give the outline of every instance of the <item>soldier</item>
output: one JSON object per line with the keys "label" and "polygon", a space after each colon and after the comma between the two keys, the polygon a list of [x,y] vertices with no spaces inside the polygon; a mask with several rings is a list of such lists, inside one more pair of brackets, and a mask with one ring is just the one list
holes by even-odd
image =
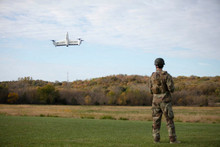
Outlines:
{"label": "soldier", "polygon": [[163,113],[166,119],[169,136],[170,143],[179,143],[181,142],[177,141],[177,137],[175,131],[175,127],[173,119],[174,119],[174,116],[172,108],[171,97],[171,93],[174,92],[174,85],[173,80],[171,75],[165,71],[161,70],[165,64],[164,60],[161,58],[157,58],[154,63],[156,67],[156,72],[153,72],[150,78],[149,86],[150,88],[151,94],[153,94],[152,109],[152,114],[153,120],[152,131],[155,144],[160,142],[160,131],[162,115]]}

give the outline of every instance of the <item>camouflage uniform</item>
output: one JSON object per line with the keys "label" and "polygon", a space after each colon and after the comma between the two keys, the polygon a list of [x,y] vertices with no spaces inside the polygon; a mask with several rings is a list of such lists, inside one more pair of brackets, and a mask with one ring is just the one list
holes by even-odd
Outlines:
{"label": "camouflage uniform", "polygon": [[160,140],[160,131],[162,115],[163,113],[166,119],[169,136],[171,142],[175,142],[176,141],[176,137],[174,121],[173,122],[174,117],[171,100],[171,94],[174,90],[174,85],[173,81],[172,76],[165,71],[158,71],[160,70],[157,71],[152,73],[152,75],[150,78],[150,82],[149,84],[152,95],[153,93],[152,109],[153,125],[152,127],[154,140],[155,142],[159,142]]}

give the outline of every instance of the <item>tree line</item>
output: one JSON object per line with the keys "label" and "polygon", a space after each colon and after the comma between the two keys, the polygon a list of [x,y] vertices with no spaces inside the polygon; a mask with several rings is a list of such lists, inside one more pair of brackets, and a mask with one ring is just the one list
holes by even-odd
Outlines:
{"label": "tree line", "polygon": [[[148,76],[130,75],[113,75],[109,76],[87,80],[79,80],[71,82],[58,82],[60,81],[51,82],[40,80],[34,80],[30,77],[19,78],[17,81],[8,81],[0,82],[0,103],[9,104],[54,104],[77,105],[118,105],[141,106],[150,106],[152,99],[152,95],[150,94],[148,84],[149,78]],[[172,96],[173,102],[174,105],[183,106],[217,106],[220,102],[220,76],[212,77],[204,77],[192,76],[188,77],[182,76],[174,78],[175,87],[175,91]]]}

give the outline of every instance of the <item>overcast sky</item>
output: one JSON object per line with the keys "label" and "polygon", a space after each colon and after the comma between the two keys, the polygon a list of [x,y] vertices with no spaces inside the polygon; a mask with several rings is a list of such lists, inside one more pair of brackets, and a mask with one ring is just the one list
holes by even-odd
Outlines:
{"label": "overcast sky", "polygon": [[[220,0],[110,0],[52,0],[16,0],[12,1],[4,0],[0,0],[0,81],[16,80],[20,77],[30,76],[34,79],[39,79],[51,81],[66,81],[68,72],[70,81],[77,80],[81,80],[118,74],[139,75],[150,75],[155,70],[154,63],[155,58],[160,57],[165,59],[165,68],[173,77],[182,76],[213,76],[220,75]],[[80,46],[60,47],[54,47],[50,40],[61,40],[65,39],[66,32],[69,32],[69,37],[74,40],[80,37],[85,40]]]}

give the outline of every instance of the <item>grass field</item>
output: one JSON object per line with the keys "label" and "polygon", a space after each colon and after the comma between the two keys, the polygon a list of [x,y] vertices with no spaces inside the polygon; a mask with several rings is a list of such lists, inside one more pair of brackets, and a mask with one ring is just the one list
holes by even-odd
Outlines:
{"label": "grass field", "polygon": [[175,115],[175,120],[178,139],[183,143],[176,145],[170,145],[169,142],[165,122],[162,123],[161,134],[161,144],[153,144],[151,129],[152,124],[151,107],[140,107],[118,106],[66,106],[44,105],[0,105],[0,146],[80,146],[115,146],[129,146],[178,146],[220,146],[220,107],[173,107]]}
{"label": "grass field", "polygon": [[169,145],[168,135],[165,123],[163,123],[161,130],[161,144],[154,144],[152,140],[151,128],[152,122],[150,121],[132,121],[114,120],[82,119],[68,118],[50,117],[10,116],[0,115],[0,146],[72,146],[78,146],[111,147],[109,146],[116,147],[139,147],[159,146],[163,147],[170,146],[204,147],[209,146],[217,147],[220,146],[220,124],[196,123],[187,123],[177,122],[176,127],[178,139],[183,143],[175,145]]}
{"label": "grass field", "polygon": [[[104,106],[80,106],[48,105],[4,105],[0,104],[0,114],[4,115],[23,116],[42,116],[59,117],[78,118],[101,119],[106,119],[129,120],[152,121],[152,114],[151,107],[141,106]],[[174,111],[175,119],[176,122],[193,122],[214,123],[220,123],[220,107],[173,107]]]}

